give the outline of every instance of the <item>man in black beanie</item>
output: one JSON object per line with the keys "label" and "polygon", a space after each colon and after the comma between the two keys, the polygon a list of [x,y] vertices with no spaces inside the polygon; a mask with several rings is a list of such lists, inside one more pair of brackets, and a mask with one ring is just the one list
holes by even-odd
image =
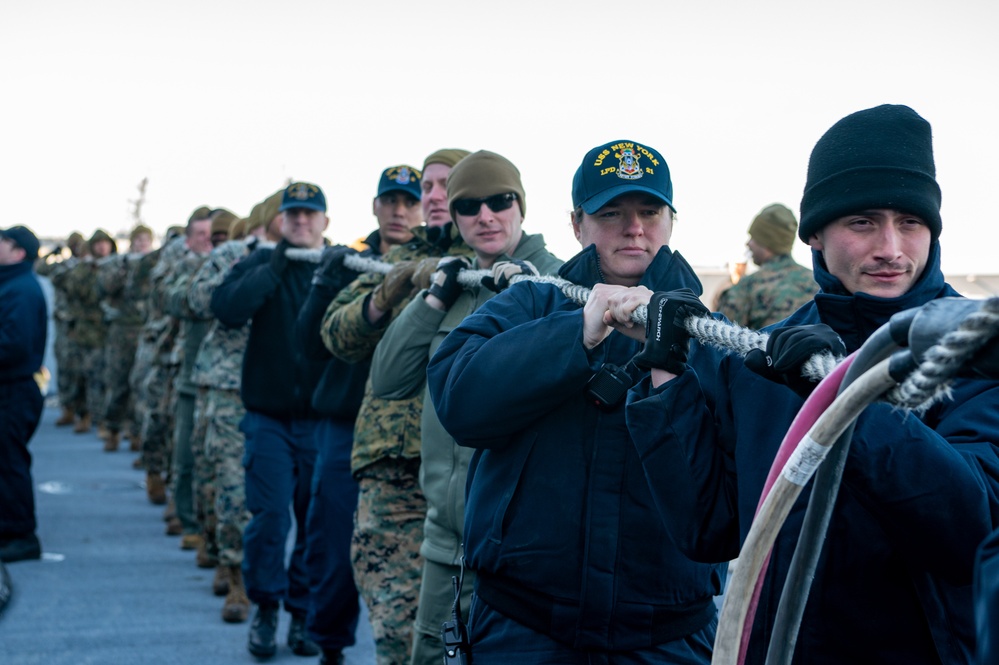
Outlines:
{"label": "man in black beanie", "polygon": [[[887,105],[854,113],[839,121],[815,144],[801,206],[800,238],[812,247],[814,273],[821,292],[789,318],[771,328],[766,351],[752,351],[743,359],[693,343],[687,363],[653,365],[650,378],[631,391],[628,414],[629,428],[659,506],[683,507],[659,512],[682,551],[698,561],[727,561],[739,555],[782,438],[815,384],[800,374],[803,362],[824,349],[840,355],[857,350],[892,315],[942,297],[958,296],[940,272],[940,189],[936,182],[929,124],[909,107]],[[775,542],[752,629],[746,663],[763,663],[768,651],[786,650],[795,663],[969,663],[974,649],[971,586],[976,546],[989,534],[999,510],[999,425],[995,417],[999,389],[993,381],[955,380],[950,398],[917,415],[877,402],[857,419],[839,493],[796,641],[777,610],[805,513],[810,486],[802,492]],[[686,345],[687,333],[673,318],[658,320],[650,307],[650,325],[662,324],[663,334],[646,342],[645,356],[669,358],[673,348]]]}

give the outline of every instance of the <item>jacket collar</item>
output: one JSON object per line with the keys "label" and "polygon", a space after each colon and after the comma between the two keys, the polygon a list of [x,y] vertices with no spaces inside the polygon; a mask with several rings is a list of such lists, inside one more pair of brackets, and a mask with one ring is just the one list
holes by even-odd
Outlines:
{"label": "jacket collar", "polygon": [[0,266],[0,281],[6,281],[22,274],[31,272],[33,268],[33,261],[29,260],[25,260],[14,264]]}
{"label": "jacket collar", "polygon": [[938,241],[934,241],[923,273],[908,292],[895,298],[882,298],[863,293],[852,294],[847,292],[840,280],[828,272],[820,251],[812,250],[814,278],[822,290],[815,296],[815,303],[821,320],[832,327],[841,337],[850,353],[856,349],[874,332],[898,312],[920,306],[936,298],[961,295],[946,283],[940,267],[940,247]]}
{"label": "jacket collar", "polygon": [[[640,284],[652,290],[671,290],[681,288],[689,288],[699,297],[702,292],[702,285],[691,267],[679,253],[671,251],[669,247],[664,245],[658,252],[642,277]],[[559,271],[559,276],[578,285],[591,289],[595,284],[604,282],[595,245],[590,245],[565,263]]]}

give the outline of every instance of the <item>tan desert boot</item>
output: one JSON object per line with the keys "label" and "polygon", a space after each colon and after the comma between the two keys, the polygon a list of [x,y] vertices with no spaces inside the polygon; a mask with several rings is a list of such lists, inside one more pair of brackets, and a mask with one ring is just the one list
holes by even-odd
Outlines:
{"label": "tan desert boot", "polygon": [[222,620],[228,623],[238,623],[245,622],[248,618],[250,603],[243,583],[240,566],[228,566],[229,572],[229,590],[226,596],[222,610]]}

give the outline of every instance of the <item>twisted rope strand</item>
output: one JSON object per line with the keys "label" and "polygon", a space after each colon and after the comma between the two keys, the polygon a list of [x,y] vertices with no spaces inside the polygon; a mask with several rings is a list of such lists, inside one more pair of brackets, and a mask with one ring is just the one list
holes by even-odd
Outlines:
{"label": "twisted rope strand", "polygon": [[906,379],[889,393],[888,400],[904,409],[924,411],[934,403],[948,396],[950,391],[950,381],[964,364],[991,339],[999,334],[999,298],[990,298],[983,302],[981,309],[964,318],[956,329],[945,334],[938,343],[927,350],[922,362]]}

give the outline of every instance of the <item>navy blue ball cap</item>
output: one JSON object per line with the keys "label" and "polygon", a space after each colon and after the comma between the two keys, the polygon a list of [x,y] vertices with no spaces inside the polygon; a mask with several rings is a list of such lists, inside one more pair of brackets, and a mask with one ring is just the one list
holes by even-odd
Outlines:
{"label": "navy blue ball cap", "polygon": [[18,225],[5,230],[0,230],[0,239],[5,239],[9,240],[15,245],[25,251],[25,261],[33,261],[37,258],[40,245],[39,241],[33,232],[25,226]]}
{"label": "navy blue ball cap", "polygon": [[594,148],[587,153],[574,175],[572,190],[573,209],[581,207],[586,214],[593,214],[615,198],[624,194],[635,192],[647,193],[657,198],[674,210],[672,185],[668,165],[660,153],[654,149],[634,141],[621,140],[611,142]]}
{"label": "navy blue ball cap", "polygon": [[417,200],[421,200],[421,171],[409,165],[399,165],[387,168],[382,173],[380,178],[376,197],[395,191],[405,192]]}
{"label": "navy blue ball cap", "polygon": [[281,204],[279,208],[279,212],[294,208],[302,208],[324,212],[327,210],[327,203],[323,192],[320,187],[314,184],[303,182],[296,182],[290,184],[283,192]]}

